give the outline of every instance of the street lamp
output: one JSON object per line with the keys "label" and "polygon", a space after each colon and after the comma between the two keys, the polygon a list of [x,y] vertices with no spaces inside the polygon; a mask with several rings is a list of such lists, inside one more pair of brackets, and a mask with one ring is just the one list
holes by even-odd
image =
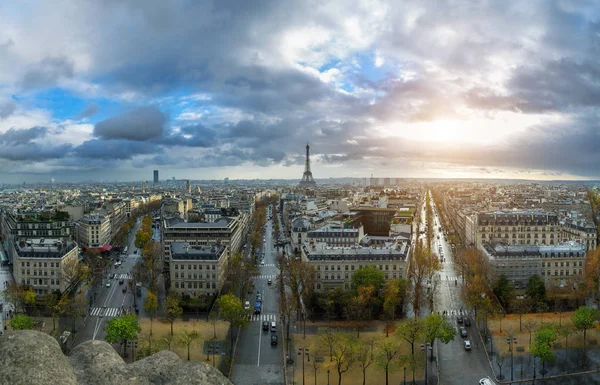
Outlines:
{"label": "street lamp", "polygon": [[404,385],[406,385],[406,367],[404,367]]}
{"label": "street lamp", "polygon": [[430,343],[426,343],[421,345],[421,350],[425,352],[425,385],[428,385],[428,357],[427,359],[428,350],[431,349],[433,350]]}
{"label": "street lamp", "polygon": [[509,349],[511,357],[511,384],[513,380],[513,353],[514,343],[516,343],[516,339],[510,332],[508,339],[507,337],[507,342],[509,345]]}
{"label": "street lamp", "polygon": [[330,371],[328,368],[327,373],[327,385],[330,385]]}

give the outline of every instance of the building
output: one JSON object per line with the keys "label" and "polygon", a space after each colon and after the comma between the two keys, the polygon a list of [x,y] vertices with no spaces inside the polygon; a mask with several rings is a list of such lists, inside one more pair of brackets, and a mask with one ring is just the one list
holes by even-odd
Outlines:
{"label": "building", "polygon": [[8,264],[13,263],[17,255],[18,245],[24,245],[26,240],[37,239],[55,239],[63,244],[67,244],[74,239],[74,231],[72,223],[67,212],[59,211],[17,211],[3,210],[1,223],[5,246],[7,252]]}
{"label": "building", "polygon": [[353,220],[357,221],[363,224],[365,234],[376,236],[388,236],[390,232],[390,225],[398,210],[394,208],[382,208],[360,207],[358,208],[352,208],[349,213],[356,213]]}
{"label": "building", "polygon": [[38,296],[44,296],[52,292],[57,291],[63,292],[68,289],[66,280],[63,277],[63,271],[66,264],[71,263],[78,263],[79,249],[76,243],[72,241],[64,243],[58,239],[36,238],[32,238],[25,241],[21,241],[14,245],[15,251],[15,257],[13,267],[13,272],[16,282],[23,285],[31,286],[35,291]]}
{"label": "building", "polygon": [[368,266],[373,266],[383,272],[386,280],[406,277],[406,262],[410,247],[408,242],[390,242],[378,248],[357,246],[349,247],[333,247],[323,243],[307,242],[302,245],[301,258],[316,269],[316,276],[315,291],[337,288],[350,289],[354,272],[360,268]]}
{"label": "building", "polygon": [[111,221],[108,215],[95,214],[85,216],[76,222],[76,237],[82,249],[86,250],[91,249],[95,249],[98,251],[106,251],[110,250],[111,234]]}
{"label": "building", "polygon": [[343,223],[331,223],[320,227],[320,228],[308,231],[307,236],[309,242],[322,243],[326,243],[330,246],[341,247],[348,247],[357,245],[364,236],[364,228],[362,225],[356,228],[344,228]]}
{"label": "building", "polygon": [[586,245],[572,241],[554,245],[510,245],[485,243],[482,250],[489,260],[496,276],[505,275],[513,286],[517,288],[525,288],[531,276],[538,275],[549,285],[565,286],[573,279],[578,280],[582,275],[586,252]]}
{"label": "building", "polygon": [[[162,220],[161,233],[162,248],[164,252],[164,265],[165,271],[171,278],[171,249],[170,245],[175,242],[185,243],[192,247],[197,247],[211,245],[215,244],[220,245],[227,246],[228,258],[231,253],[241,251],[244,232],[247,225],[247,215],[241,215],[237,217],[222,217],[214,222],[186,222],[179,217],[175,217]],[[173,287],[173,282],[169,282],[167,287]]]}
{"label": "building", "polygon": [[145,194],[146,192],[146,180],[143,180],[142,183],[142,193]]}
{"label": "building", "polygon": [[191,194],[192,191],[191,186],[190,180],[186,180],[186,192],[187,194]]}
{"label": "building", "polygon": [[153,172],[154,180],[154,184],[158,184],[159,182],[159,172],[158,170],[154,170]]}
{"label": "building", "polygon": [[220,244],[215,244],[191,246],[189,243],[181,242],[173,242],[169,245],[172,268],[170,270],[170,275],[171,289],[185,297],[195,298],[201,295],[212,296],[217,296],[221,288],[224,281],[224,276],[229,258],[229,253],[228,246]]}
{"label": "building", "polygon": [[[573,240],[580,240],[588,250],[596,248],[596,233],[593,227],[583,227],[559,221],[558,215],[550,212],[522,210],[520,211],[498,211],[477,214],[476,247],[480,249],[484,243],[499,243],[507,245],[553,245]],[[464,228],[469,228],[465,224]]]}

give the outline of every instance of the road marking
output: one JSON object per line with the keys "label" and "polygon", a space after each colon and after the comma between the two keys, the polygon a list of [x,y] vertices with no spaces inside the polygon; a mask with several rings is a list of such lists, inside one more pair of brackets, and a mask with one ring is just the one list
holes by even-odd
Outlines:
{"label": "road marking", "polygon": [[260,352],[261,347],[262,333],[261,326],[260,324],[258,325],[259,329],[259,338],[258,353],[257,362],[257,366],[260,366],[260,358],[261,350]]}

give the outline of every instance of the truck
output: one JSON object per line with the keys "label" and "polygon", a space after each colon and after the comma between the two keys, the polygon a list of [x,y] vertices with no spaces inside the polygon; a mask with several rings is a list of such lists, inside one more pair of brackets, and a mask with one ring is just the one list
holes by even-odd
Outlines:
{"label": "truck", "polygon": [[261,309],[262,305],[260,301],[258,301],[255,303],[254,314],[259,314],[261,313]]}

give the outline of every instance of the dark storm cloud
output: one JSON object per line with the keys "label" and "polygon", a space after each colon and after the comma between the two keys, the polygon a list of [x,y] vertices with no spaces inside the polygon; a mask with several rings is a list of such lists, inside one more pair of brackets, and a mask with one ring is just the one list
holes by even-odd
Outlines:
{"label": "dark storm cloud", "polygon": [[12,128],[1,134],[0,135],[0,142],[9,145],[22,145],[30,143],[33,139],[42,138],[47,135],[48,129],[45,127],[32,127],[27,129],[18,129]]}
{"label": "dark storm cloud", "polygon": [[131,159],[133,156],[143,154],[152,154],[162,152],[161,148],[151,143],[135,141],[115,139],[105,140],[97,139],[93,139],[83,143],[75,148],[74,149],[74,155],[83,158],[119,159],[122,160],[127,159]]}
{"label": "dark storm cloud", "polygon": [[94,135],[103,139],[121,139],[137,141],[143,141],[159,137],[162,135],[166,119],[165,115],[155,107],[149,106],[142,106],[123,113],[114,117],[112,117],[97,123],[94,128]]}
{"label": "dark storm cloud", "polygon": [[21,82],[22,87],[29,89],[48,87],[54,86],[60,79],[71,79],[74,75],[74,70],[73,63],[67,58],[63,56],[57,57],[49,57],[44,59],[33,68],[25,73]]}
{"label": "dark storm cloud", "polygon": [[214,129],[207,127],[202,124],[183,126],[178,132],[170,132],[155,141],[158,143],[169,146],[174,146],[197,147],[204,148],[214,146],[218,144],[218,139],[217,134]]}
{"label": "dark storm cloud", "polygon": [[16,105],[13,101],[9,101],[3,102],[0,101],[0,120],[4,119],[8,117],[13,114],[16,109]]}
{"label": "dark storm cloud", "polygon": [[95,103],[90,103],[82,112],[77,115],[76,119],[79,120],[95,115],[98,111],[99,110],[99,106]]}

